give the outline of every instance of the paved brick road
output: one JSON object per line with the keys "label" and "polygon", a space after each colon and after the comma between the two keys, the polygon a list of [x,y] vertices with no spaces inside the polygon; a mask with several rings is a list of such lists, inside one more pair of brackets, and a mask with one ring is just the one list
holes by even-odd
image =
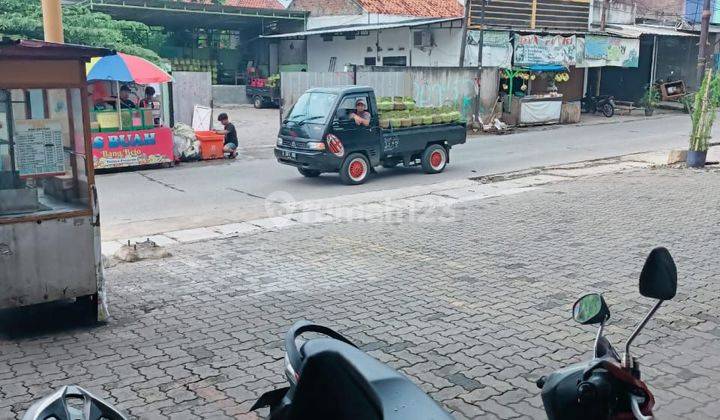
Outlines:
{"label": "paved brick road", "polygon": [[[584,291],[604,291],[613,315],[607,333],[617,347],[651,303],[637,294],[637,279],[646,253],[655,245],[668,245],[679,266],[679,291],[677,299],[663,307],[636,344],[645,376],[656,393],[659,418],[717,418],[720,408],[720,346],[718,233],[720,172],[651,170],[555,184],[536,191],[470,203],[455,209],[455,221],[395,221],[305,227],[178,247],[169,260],[120,265],[108,270],[112,323],[94,328],[52,328],[17,336],[12,331],[29,328],[22,316],[3,314],[7,332],[0,339],[0,417],[15,417],[34,399],[67,382],[84,385],[138,418],[219,418],[243,414],[258,394],[283,381],[281,335],[294,320],[305,318],[329,324],[360,343],[376,357],[405,372],[459,417],[544,417],[534,379],[565,364],[579,360],[590,352],[595,330],[569,322],[569,306]],[[44,314],[62,327],[72,310],[55,306],[32,311],[33,318]]]}

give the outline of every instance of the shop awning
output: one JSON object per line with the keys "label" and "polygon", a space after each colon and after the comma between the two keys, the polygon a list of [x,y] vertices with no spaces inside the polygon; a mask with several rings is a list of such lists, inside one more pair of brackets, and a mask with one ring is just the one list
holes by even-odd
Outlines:
{"label": "shop awning", "polygon": [[690,33],[678,31],[676,28],[667,26],[651,25],[641,24],[629,25],[613,24],[606,27],[606,32],[611,35],[627,38],[638,38],[642,35],[674,36],[683,37],[692,37],[697,35]]}
{"label": "shop awning", "polygon": [[341,26],[327,27],[299,32],[287,33],[274,35],[262,36],[264,38],[290,38],[306,36],[329,34],[340,34],[352,32],[360,32],[395,28],[423,26],[453,21],[462,20],[462,18],[426,18],[424,19],[414,19],[388,23],[356,25],[358,24]]}

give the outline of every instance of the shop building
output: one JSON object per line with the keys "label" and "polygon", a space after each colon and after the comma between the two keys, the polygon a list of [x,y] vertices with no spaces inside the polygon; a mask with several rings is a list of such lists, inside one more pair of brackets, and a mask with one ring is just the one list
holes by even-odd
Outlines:
{"label": "shop building", "polygon": [[210,72],[213,84],[236,85],[246,84],[250,76],[268,76],[279,72],[282,65],[289,66],[295,65],[298,70],[302,68],[303,54],[280,54],[278,46],[260,37],[269,34],[304,30],[307,12],[288,9],[278,0],[227,0],[219,4],[213,1],[127,0],[88,0],[83,3],[94,10],[106,13],[117,19],[135,20],[160,28],[166,35],[166,43],[160,52],[161,57],[168,59],[174,70]]}

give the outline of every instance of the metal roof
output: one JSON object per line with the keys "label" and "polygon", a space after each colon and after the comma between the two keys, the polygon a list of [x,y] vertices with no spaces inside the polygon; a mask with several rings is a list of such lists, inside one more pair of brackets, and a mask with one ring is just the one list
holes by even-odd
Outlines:
{"label": "metal roof", "polygon": [[298,32],[288,33],[273,35],[261,36],[264,38],[284,38],[328,34],[338,34],[342,33],[366,31],[407,27],[412,27],[428,25],[458,20],[462,20],[462,18],[433,18],[431,19],[417,19],[388,23],[371,24],[361,25],[352,25],[329,27]]}
{"label": "metal roof", "polygon": [[[243,7],[235,5],[244,4],[262,5],[260,2],[248,2],[228,1],[228,5],[224,5],[202,2],[172,1],[157,0],[84,0],[83,5],[88,7],[92,10],[106,13],[117,19],[139,21],[152,26],[161,26],[175,28],[193,28],[226,29],[240,30],[244,26],[253,26],[274,22],[294,22],[302,25],[309,13],[304,11],[279,10],[274,8],[270,9],[263,9],[255,7]],[[267,4],[272,7],[273,2]]]}
{"label": "metal roof", "polygon": [[54,43],[37,40],[14,40],[7,38],[0,38],[0,58],[8,57],[29,58],[68,59],[68,58],[85,59],[113,54],[114,51],[104,48],[93,47],[81,45],[70,44]]}
{"label": "metal roof", "polygon": [[687,37],[698,36],[695,34],[678,31],[676,28],[667,26],[661,26],[642,24],[628,25],[616,24],[606,25],[606,32],[611,35],[629,38],[638,38],[642,35],[674,36]]}

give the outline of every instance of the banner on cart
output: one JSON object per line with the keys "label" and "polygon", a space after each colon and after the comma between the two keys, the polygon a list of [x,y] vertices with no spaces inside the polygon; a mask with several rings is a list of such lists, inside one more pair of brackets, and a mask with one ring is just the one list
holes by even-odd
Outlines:
{"label": "banner on cart", "polygon": [[99,169],[159,164],[173,162],[173,145],[172,130],[163,127],[149,130],[97,133],[93,133],[92,142],[94,168]]}

